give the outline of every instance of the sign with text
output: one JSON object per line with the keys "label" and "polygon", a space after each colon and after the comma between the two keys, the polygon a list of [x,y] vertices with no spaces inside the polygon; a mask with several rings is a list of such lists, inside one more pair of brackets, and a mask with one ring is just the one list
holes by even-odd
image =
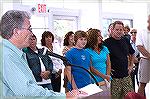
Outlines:
{"label": "sign with text", "polygon": [[38,13],[46,13],[46,4],[38,4]]}

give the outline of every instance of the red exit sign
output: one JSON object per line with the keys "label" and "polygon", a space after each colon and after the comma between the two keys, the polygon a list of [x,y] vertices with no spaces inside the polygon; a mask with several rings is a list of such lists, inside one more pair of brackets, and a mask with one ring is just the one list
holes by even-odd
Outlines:
{"label": "red exit sign", "polygon": [[38,12],[41,13],[46,13],[46,4],[38,4]]}

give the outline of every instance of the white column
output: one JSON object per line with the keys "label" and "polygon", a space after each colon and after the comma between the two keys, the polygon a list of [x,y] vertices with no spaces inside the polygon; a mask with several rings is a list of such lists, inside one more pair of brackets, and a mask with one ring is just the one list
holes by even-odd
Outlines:
{"label": "white column", "polygon": [[101,29],[102,28],[101,23],[102,25],[102,5],[101,0],[95,0],[91,1],[93,0],[88,0],[82,1],[80,0],[79,5],[80,3],[80,8],[81,14],[80,12],[81,18],[81,30],[83,30],[88,31],[86,30],[90,28],[94,28]]}
{"label": "white column", "polygon": [[102,0],[98,0],[99,4],[99,23],[100,21],[99,25],[100,23],[100,28],[98,29],[102,30]]}
{"label": "white column", "polygon": [[3,4],[2,0],[0,0],[0,18],[1,18],[3,9],[3,5],[2,2]]}
{"label": "white column", "polygon": [[0,1],[2,1],[1,5],[3,5],[1,7],[2,11],[1,15],[2,13],[2,15],[9,10],[12,10],[13,8],[13,0],[4,0],[6,1],[2,0]]}
{"label": "white column", "polygon": [[147,14],[150,15],[150,3],[147,3]]}

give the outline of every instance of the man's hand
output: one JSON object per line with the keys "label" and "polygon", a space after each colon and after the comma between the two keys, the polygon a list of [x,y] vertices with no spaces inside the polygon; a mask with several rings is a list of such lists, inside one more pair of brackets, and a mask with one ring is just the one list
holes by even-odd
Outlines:
{"label": "man's hand", "polygon": [[130,75],[133,69],[132,65],[131,67],[130,65],[128,68],[128,74]]}

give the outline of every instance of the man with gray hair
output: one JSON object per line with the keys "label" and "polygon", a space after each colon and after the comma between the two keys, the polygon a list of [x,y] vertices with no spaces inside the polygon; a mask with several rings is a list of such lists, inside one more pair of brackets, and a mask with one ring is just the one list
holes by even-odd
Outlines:
{"label": "man with gray hair", "polygon": [[22,48],[28,47],[29,45],[29,40],[32,33],[31,29],[30,20],[29,22],[30,17],[28,13],[24,11],[13,10],[9,10],[11,11],[8,11],[2,16],[0,24],[0,30],[2,38],[3,38],[1,43],[3,52],[2,55],[3,60],[2,67],[3,65],[2,80],[1,78],[3,89],[3,96],[65,96],[65,94],[55,92],[51,90],[45,89],[42,87],[37,85],[36,81],[29,67],[22,51]]}

